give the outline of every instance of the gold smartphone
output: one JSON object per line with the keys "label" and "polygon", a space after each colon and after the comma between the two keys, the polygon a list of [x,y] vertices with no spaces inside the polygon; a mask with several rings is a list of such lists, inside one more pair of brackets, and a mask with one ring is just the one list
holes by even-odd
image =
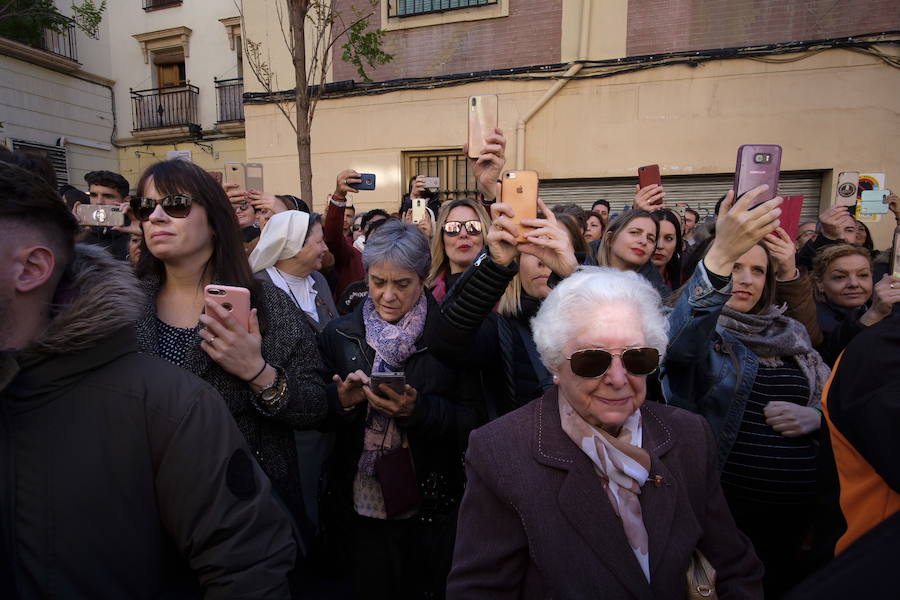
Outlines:
{"label": "gold smartphone", "polygon": [[486,145],[485,139],[493,134],[498,125],[498,99],[496,95],[479,95],[468,98],[468,157],[474,159],[478,158]]}
{"label": "gold smartphone", "polygon": [[247,190],[246,172],[244,164],[239,162],[226,162],[224,165],[224,180],[226,184],[234,183],[238,184],[238,189],[243,190]]}
{"label": "gold smartphone", "polygon": [[524,234],[532,228],[521,226],[522,219],[532,219],[537,218],[537,206],[539,181],[537,171],[508,171],[503,176],[501,186],[501,201],[511,207],[515,214],[513,220],[520,234],[516,241],[525,242]]}

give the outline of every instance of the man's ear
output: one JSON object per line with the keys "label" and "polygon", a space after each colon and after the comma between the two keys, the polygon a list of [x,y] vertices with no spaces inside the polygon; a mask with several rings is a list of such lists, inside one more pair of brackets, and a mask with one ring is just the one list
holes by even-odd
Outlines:
{"label": "man's ear", "polygon": [[22,249],[13,259],[19,266],[14,282],[16,291],[20,293],[30,293],[45,285],[52,279],[56,265],[55,255],[52,250],[44,246],[35,246]]}

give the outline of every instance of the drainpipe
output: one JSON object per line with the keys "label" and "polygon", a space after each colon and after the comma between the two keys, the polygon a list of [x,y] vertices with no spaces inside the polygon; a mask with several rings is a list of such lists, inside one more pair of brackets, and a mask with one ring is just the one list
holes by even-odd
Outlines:
{"label": "drainpipe", "polygon": [[[557,80],[522,118],[517,122],[516,131],[516,169],[521,170],[525,168],[525,153],[526,125],[531,118],[570,81],[570,77],[576,75],[583,67],[583,63],[574,62],[564,74],[562,79]],[[592,0],[582,0],[581,28],[579,35],[579,43],[578,60],[587,60],[590,22],[590,16]]]}

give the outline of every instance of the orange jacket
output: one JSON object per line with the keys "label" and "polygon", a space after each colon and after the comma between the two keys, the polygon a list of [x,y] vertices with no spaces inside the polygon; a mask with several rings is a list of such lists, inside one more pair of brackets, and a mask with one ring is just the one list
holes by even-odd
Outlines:
{"label": "orange jacket", "polygon": [[883,479],[858,451],[854,448],[836,427],[830,418],[828,408],[830,387],[840,363],[839,358],[825,387],[822,398],[822,409],[826,418],[832,439],[832,444],[840,482],[840,504],[847,523],[847,531],[837,543],[835,554],[839,554],[860,537],[896,512],[900,511],[900,494],[892,490]]}

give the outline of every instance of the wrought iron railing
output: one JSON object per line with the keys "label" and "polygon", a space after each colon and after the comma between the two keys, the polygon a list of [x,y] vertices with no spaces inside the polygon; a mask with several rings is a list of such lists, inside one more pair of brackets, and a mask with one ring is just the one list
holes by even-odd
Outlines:
{"label": "wrought iron railing", "polygon": [[214,80],[217,94],[217,122],[239,121],[244,119],[244,112],[242,99],[243,95],[243,78],[234,78],[223,80]]}
{"label": "wrought iron railing", "polygon": [[190,84],[176,86],[141,90],[130,90],[132,102],[134,131],[180,126],[199,126],[198,113],[199,88]]}
{"label": "wrought iron railing", "polygon": [[59,26],[58,30],[50,29],[46,29],[38,47],[42,50],[77,62],[77,51],[75,29],[77,29],[73,20],[68,19],[66,23]]}
{"label": "wrought iron railing", "polygon": [[153,10],[158,8],[162,8],[174,5],[178,5],[182,4],[182,0],[143,0],[143,9],[146,11]]}
{"label": "wrought iron railing", "polygon": [[404,17],[445,11],[466,8],[497,4],[499,0],[389,0],[388,11],[388,17]]}

